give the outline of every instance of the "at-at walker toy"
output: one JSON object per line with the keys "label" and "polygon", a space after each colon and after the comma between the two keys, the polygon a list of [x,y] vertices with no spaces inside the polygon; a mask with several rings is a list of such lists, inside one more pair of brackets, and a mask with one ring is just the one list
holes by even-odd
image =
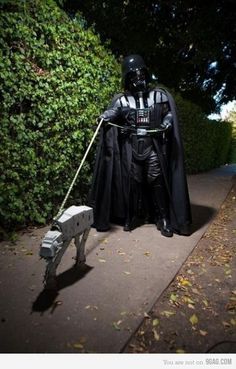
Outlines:
{"label": "at-at walker toy", "polygon": [[47,232],[42,241],[40,246],[39,255],[47,261],[46,270],[44,278],[45,289],[56,289],[56,270],[67,248],[74,238],[76,248],[76,265],[84,264],[86,260],[85,251],[85,244],[88,237],[91,226],[93,223],[93,209],[85,205],[79,206],[72,206],[65,210],[64,211],[64,206],[86,158],[94,140],[101,126],[103,119],[101,119],[83,158],[72,182],[63,202],[57,215],[54,219],[51,229]]}
{"label": "at-at walker toy", "polygon": [[65,210],[58,219],[54,221],[52,228],[47,232],[42,241],[39,254],[47,262],[44,280],[45,286],[48,289],[56,288],[56,270],[67,248],[73,239],[76,247],[76,266],[86,262],[85,251],[85,245],[93,220],[93,212],[92,208],[85,206],[72,206]]}

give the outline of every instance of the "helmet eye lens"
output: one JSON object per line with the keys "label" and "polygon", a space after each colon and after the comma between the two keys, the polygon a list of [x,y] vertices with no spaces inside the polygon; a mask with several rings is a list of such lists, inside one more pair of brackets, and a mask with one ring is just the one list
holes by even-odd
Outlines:
{"label": "helmet eye lens", "polygon": [[135,83],[139,81],[145,81],[146,76],[144,71],[142,70],[137,70],[135,71],[130,73],[130,79],[131,83]]}

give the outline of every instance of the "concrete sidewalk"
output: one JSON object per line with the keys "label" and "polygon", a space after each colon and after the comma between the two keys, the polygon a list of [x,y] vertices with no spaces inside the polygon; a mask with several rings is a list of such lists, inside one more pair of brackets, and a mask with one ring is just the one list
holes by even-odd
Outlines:
{"label": "concrete sidewalk", "polygon": [[206,173],[189,176],[188,180],[193,217],[192,235],[188,237],[178,236],[169,239],[161,236],[154,225],[145,225],[130,233],[124,232],[120,226],[114,226],[110,232],[98,233],[94,230],[91,231],[86,247],[87,260],[83,271],[74,271],[72,258],[75,254],[75,248],[71,246],[67,251],[58,270],[58,293],[50,295],[44,291],[42,282],[46,263],[38,257],[39,244],[49,227],[34,229],[21,234],[15,246],[3,241],[0,246],[0,353],[65,353],[74,352],[117,353],[121,352],[130,338],[160,295],[165,290],[202,236],[226,197],[232,185],[232,178],[236,173],[236,165],[230,165]]}

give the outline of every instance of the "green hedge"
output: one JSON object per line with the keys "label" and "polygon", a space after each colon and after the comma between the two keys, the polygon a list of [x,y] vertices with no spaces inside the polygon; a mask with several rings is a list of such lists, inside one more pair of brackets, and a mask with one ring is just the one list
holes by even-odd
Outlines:
{"label": "green hedge", "polygon": [[230,120],[229,120],[232,127],[232,137],[230,150],[229,155],[229,163],[236,163],[236,112],[232,112],[230,116]]}
{"label": "green hedge", "polygon": [[[8,229],[18,224],[43,223],[57,212],[59,206],[78,167],[80,161],[93,134],[97,118],[120,85],[120,67],[108,48],[102,45],[99,38],[92,30],[85,27],[85,21],[79,16],[72,21],[52,0],[42,1],[30,0],[32,1],[5,1],[0,3],[0,96],[1,104],[0,119],[1,123],[0,138],[1,145],[0,152],[0,222]],[[76,184],[73,196],[82,201],[81,197],[86,192],[91,171],[92,155],[86,163]]]}
{"label": "green hedge", "polygon": [[201,111],[200,107],[192,103],[181,98],[181,96],[177,94],[175,97],[180,119],[182,135],[184,144],[186,168],[187,172],[191,174],[209,170],[220,166],[226,163],[230,147],[232,131],[232,127],[230,123],[221,121],[211,120],[207,118],[205,114]]}

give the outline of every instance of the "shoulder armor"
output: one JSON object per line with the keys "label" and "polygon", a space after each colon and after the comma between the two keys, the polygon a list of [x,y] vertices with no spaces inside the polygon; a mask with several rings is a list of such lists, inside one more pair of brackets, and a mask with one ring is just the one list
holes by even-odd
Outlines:
{"label": "shoulder armor", "polygon": [[164,102],[168,102],[168,100],[167,95],[163,92],[161,92],[161,102],[166,103]]}
{"label": "shoulder armor", "polygon": [[115,95],[114,96],[111,102],[108,107],[108,109],[117,107],[121,107],[122,106],[121,103],[121,99],[124,95],[121,93]]}
{"label": "shoulder armor", "polygon": [[164,90],[157,88],[153,90],[154,94],[154,97],[155,103],[163,103],[168,102],[168,98]]}
{"label": "shoulder armor", "polygon": [[117,94],[119,95],[115,95],[109,108],[124,107],[136,108],[136,105],[134,97],[131,95],[121,94]]}

